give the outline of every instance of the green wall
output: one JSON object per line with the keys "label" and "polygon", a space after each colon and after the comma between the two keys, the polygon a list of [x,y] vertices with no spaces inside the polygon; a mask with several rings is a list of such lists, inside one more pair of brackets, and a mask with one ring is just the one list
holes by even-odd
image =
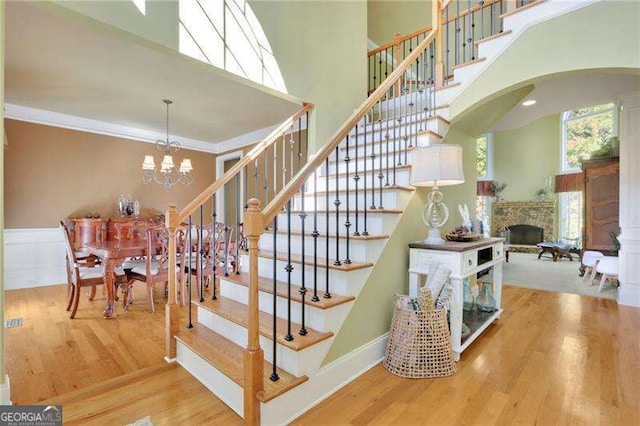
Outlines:
{"label": "green wall", "polygon": [[316,104],[316,110],[312,117],[311,129],[315,129],[315,135],[310,132],[310,145],[316,148],[325,144],[328,139],[365,99],[367,70],[366,53],[367,20],[367,3],[362,1],[334,2],[312,1],[297,1],[293,2],[253,0],[249,2],[262,26],[278,63],[289,93],[301,99]]}
{"label": "green wall", "polygon": [[[427,229],[422,220],[422,212],[427,199],[428,188],[419,188],[412,196],[399,221],[374,267],[362,291],[355,300],[354,305],[337,335],[322,364],[327,364],[379,337],[388,332],[393,310],[392,302],[395,294],[408,294],[408,283],[409,243],[426,237]],[[463,147],[465,184],[441,188],[450,211],[450,218],[443,228],[443,232],[447,232],[460,225],[462,221],[457,208],[458,203],[467,203],[470,210],[474,211],[476,190],[476,138],[465,133],[453,125],[445,137],[444,143],[460,143]]]}
{"label": "green wall", "polygon": [[494,62],[455,99],[451,102],[450,116],[454,120],[484,103],[506,92],[525,85],[544,76],[581,70],[609,69],[640,73],[640,32],[638,25],[640,14],[640,1],[607,1],[594,4],[531,27],[523,34]]}
{"label": "green wall", "polygon": [[494,164],[494,180],[508,184],[502,195],[506,201],[528,201],[536,199],[535,192],[544,186],[546,177],[553,176],[559,173],[560,142],[560,114],[554,114],[543,118],[517,129],[500,132],[493,134]]}
{"label": "green wall", "polygon": [[426,193],[422,191],[416,191],[411,198],[395,229],[377,262],[376,262],[366,283],[345,320],[322,364],[327,364],[360,347],[384,334],[388,331],[393,311],[394,294],[408,294],[409,243],[424,238],[427,229],[421,219],[422,209],[426,200]]}
{"label": "green wall", "polygon": [[122,0],[118,1],[108,0],[77,1],[63,0],[58,0],[54,3],[110,25],[114,26],[165,46],[176,50],[179,48],[178,43],[178,0],[146,1],[146,10],[144,16],[130,0]]}
{"label": "green wall", "polygon": [[397,33],[404,35],[411,33],[431,23],[432,7],[430,0],[367,0],[367,26],[368,38],[378,45],[381,45],[392,41]]}

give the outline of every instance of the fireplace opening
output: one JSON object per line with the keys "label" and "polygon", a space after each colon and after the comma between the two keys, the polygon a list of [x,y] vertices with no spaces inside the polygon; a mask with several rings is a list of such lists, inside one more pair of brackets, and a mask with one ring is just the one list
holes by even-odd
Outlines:
{"label": "fireplace opening", "polygon": [[510,234],[510,244],[527,245],[535,245],[539,243],[544,241],[544,232],[543,228],[531,225],[523,224],[518,224],[516,225],[512,225],[508,227]]}

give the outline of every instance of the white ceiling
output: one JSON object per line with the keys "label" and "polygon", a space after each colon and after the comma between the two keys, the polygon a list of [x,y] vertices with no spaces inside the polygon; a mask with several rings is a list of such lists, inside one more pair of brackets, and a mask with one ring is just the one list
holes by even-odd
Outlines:
{"label": "white ceiling", "polygon": [[165,133],[165,106],[161,99],[172,99],[170,131],[173,136],[193,139],[214,144],[279,123],[299,108],[299,103],[293,98],[240,78],[167,48],[147,42],[128,33],[85,19],[75,19],[50,12],[22,2],[6,2],[5,57],[5,103],[81,117],[153,132]]}
{"label": "white ceiling", "polygon": [[523,107],[520,102],[515,106],[490,128],[489,132],[496,132],[518,128],[549,115],[579,108],[611,102],[627,94],[640,91],[640,75],[636,75],[609,73],[600,73],[596,74],[572,74],[535,83],[534,89],[521,100],[535,99],[538,103],[529,107]]}

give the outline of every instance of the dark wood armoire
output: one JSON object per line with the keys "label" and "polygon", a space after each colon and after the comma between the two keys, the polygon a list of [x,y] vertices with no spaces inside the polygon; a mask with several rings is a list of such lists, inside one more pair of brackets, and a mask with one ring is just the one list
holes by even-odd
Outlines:
{"label": "dark wood armoire", "polygon": [[619,225],[619,157],[586,160],[581,163],[585,181],[583,196],[584,212],[583,245],[584,250],[600,251],[606,254],[616,254],[617,248],[611,233],[617,236],[620,230]]}

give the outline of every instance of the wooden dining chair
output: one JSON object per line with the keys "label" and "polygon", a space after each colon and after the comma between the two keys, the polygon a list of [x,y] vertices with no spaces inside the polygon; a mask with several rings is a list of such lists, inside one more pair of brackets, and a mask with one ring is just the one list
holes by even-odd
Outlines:
{"label": "wooden dining chair", "polygon": [[[66,311],[71,311],[70,318],[74,319],[78,308],[81,290],[83,287],[91,289],[87,296],[88,300],[93,300],[96,293],[96,286],[104,284],[104,270],[101,265],[89,264],[79,261],[72,246],[68,229],[61,220],[58,225],[63,235],[66,253],[67,269],[69,276],[70,285],[69,298]],[[126,282],[126,277],[123,270],[119,268],[115,270],[116,277],[115,284],[119,285]]]}
{"label": "wooden dining chair", "polygon": [[[140,264],[126,270],[127,278],[132,281],[134,280],[146,283],[149,308],[149,312],[155,312],[154,299],[154,291],[156,283],[161,282],[166,286],[168,282],[169,262],[169,234],[167,228],[163,226],[152,226],[146,228],[146,241],[147,247],[145,251],[145,259],[144,264]],[[176,230],[176,248],[178,253],[184,252],[184,235],[187,231],[181,227]],[[184,258],[183,254],[178,260],[179,264],[176,268],[177,274],[177,282],[181,282]],[[129,300],[129,296],[131,287],[126,290],[125,299],[125,303],[127,307],[131,304]]]}

